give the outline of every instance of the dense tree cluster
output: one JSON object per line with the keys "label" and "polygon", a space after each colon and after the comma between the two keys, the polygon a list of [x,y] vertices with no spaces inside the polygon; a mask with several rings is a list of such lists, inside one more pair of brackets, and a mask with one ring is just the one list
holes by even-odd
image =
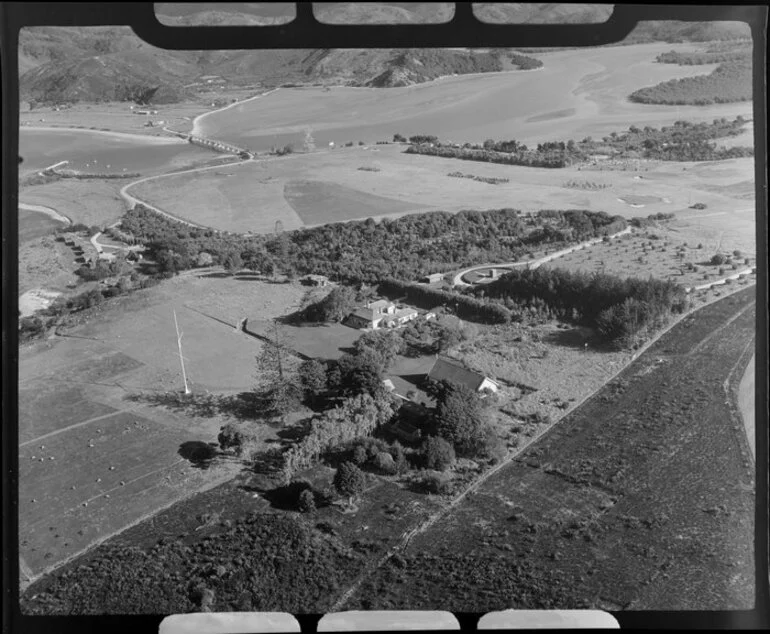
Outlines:
{"label": "dense tree cluster", "polygon": [[246,517],[235,520],[230,528],[206,533],[205,539],[187,540],[165,537],[148,549],[122,545],[105,545],[97,547],[86,562],[47,578],[32,586],[22,599],[22,609],[27,614],[179,614],[204,610],[229,612],[282,610],[293,613],[328,611],[337,589],[361,569],[359,558],[344,552],[337,541],[318,534],[312,527],[285,516],[256,512]]}
{"label": "dense tree cluster", "polygon": [[257,240],[208,229],[197,228],[161,215],[138,203],[134,208],[126,212],[121,220],[121,229],[133,235],[144,243],[148,251],[148,256],[153,259],[170,260],[163,265],[169,270],[183,270],[195,266],[195,261],[199,253],[205,252],[211,255],[215,263],[222,263],[225,256],[235,248],[242,252],[256,246]]}
{"label": "dense tree cluster", "polygon": [[344,400],[341,405],[316,417],[311,423],[309,432],[297,443],[292,446],[283,453],[283,474],[287,483],[297,471],[311,466],[328,450],[365,436],[370,436],[377,428],[390,420],[395,412],[395,404],[389,395],[381,395],[376,398],[366,394],[360,395]]}
{"label": "dense tree cluster", "polygon": [[717,139],[738,136],[747,122],[739,115],[733,121],[725,118],[715,119],[710,123],[704,122],[693,123],[685,121],[677,121],[671,126],[664,126],[660,130],[647,127],[643,129],[633,126],[624,134],[604,138],[605,142],[609,141],[623,156],[638,154],[644,158],[668,161],[694,161],[721,160],[746,156],[753,156],[753,147],[717,148],[713,142]]}
{"label": "dense tree cluster", "polygon": [[330,293],[323,298],[308,305],[306,308],[292,316],[293,320],[301,322],[312,322],[316,323],[327,322],[339,322],[349,315],[356,305],[356,293],[353,288],[345,286],[337,286]]}
{"label": "dense tree cluster", "polygon": [[716,103],[727,103],[752,100],[753,90],[751,60],[747,58],[724,62],[709,74],[670,80],[634,91],[629,97],[631,101],[650,104],[685,105],[708,105]]}
{"label": "dense tree cluster", "polygon": [[[434,424],[437,436],[449,443],[458,455],[469,457],[488,457],[497,439],[491,426],[490,413],[477,393],[463,385],[444,382],[434,388],[437,399],[437,404],[434,414]],[[437,464],[443,461],[437,460]]]}
{"label": "dense tree cluster", "polygon": [[387,369],[393,362],[398,354],[404,353],[405,347],[405,343],[399,332],[394,330],[375,330],[363,333],[355,343],[354,347],[357,355],[361,355],[367,352],[371,353],[382,368]]}
{"label": "dense tree cluster", "polygon": [[[606,341],[625,345],[632,335],[642,334],[645,328],[654,327],[673,312],[681,312],[686,308],[687,298],[684,288],[672,282],[653,279],[623,278],[611,274],[578,272],[540,267],[534,270],[516,269],[480,289],[473,290],[495,299],[514,310],[519,302],[537,299],[543,302],[561,318],[577,321],[591,327],[596,327]],[[625,320],[622,325],[617,322]]]}
{"label": "dense tree cluster", "polygon": [[334,485],[338,492],[343,495],[349,496],[352,504],[352,498],[360,493],[364,490],[366,483],[366,478],[364,474],[354,463],[348,462],[343,462],[336,471],[334,479]]}
{"label": "dense tree cluster", "polygon": [[348,446],[348,453],[352,462],[361,468],[369,467],[386,475],[393,475],[404,472],[409,466],[404,448],[396,439],[391,444],[381,438],[373,437],[361,437]]}
{"label": "dense tree cluster", "polygon": [[[485,262],[516,261],[533,248],[543,244],[555,245],[577,239],[599,236],[624,228],[622,219],[600,212],[574,210],[566,211],[542,225],[543,214],[529,220],[513,209],[415,214],[376,222],[371,219],[332,224],[268,236],[243,236],[191,227],[138,206],[124,217],[122,227],[147,245],[150,259],[156,260],[160,273],[170,273],[197,266],[203,252],[212,262],[223,263],[235,253],[239,255],[241,265],[247,269],[269,274],[277,270],[302,274],[322,274],[339,281],[351,283],[377,283],[388,278],[407,280]],[[325,321],[333,314],[349,313],[345,290],[307,309],[303,319]]]}
{"label": "dense tree cluster", "polygon": [[339,281],[377,283],[387,278],[414,280],[431,273],[447,271],[487,261],[515,261],[540,242],[553,243],[574,239],[574,226],[585,226],[586,219],[595,227],[594,235],[603,235],[609,226],[618,226],[616,219],[602,212],[585,211],[565,214],[561,223],[551,223],[544,233],[535,221],[526,221],[517,210],[510,209],[481,211],[463,211],[458,213],[434,212],[404,216],[375,222],[371,219],[322,226],[291,233],[291,245],[287,255],[299,272],[323,274]]}
{"label": "dense tree cluster", "polygon": [[543,63],[541,60],[517,53],[512,53],[509,57],[511,63],[517,66],[519,70],[531,70],[542,67]]}
{"label": "dense tree cluster", "polygon": [[750,60],[751,56],[751,47],[740,47],[742,48],[708,50],[703,52],[689,52],[671,51],[658,55],[656,59],[657,63],[663,63],[683,65],[698,65]]}
{"label": "dense tree cluster", "polygon": [[422,448],[422,453],[425,467],[432,470],[441,471],[445,471],[451,467],[456,461],[456,455],[453,445],[445,439],[438,436],[430,436],[425,439]]}
{"label": "dense tree cluster", "polygon": [[404,151],[407,153],[420,154],[445,158],[452,158],[510,165],[520,165],[532,167],[553,168],[562,168],[580,161],[581,157],[570,153],[557,147],[544,147],[539,151],[527,149],[525,145],[517,151],[503,152],[487,149],[477,145],[467,144],[461,146],[457,144],[448,144],[433,143],[429,144],[412,144]]}
{"label": "dense tree cluster", "polygon": [[676,214],[670,213],[657,213],[649,215],[646,217],[633,217],[628,221],[631,226],[638,228],[645,228],[653,226],[661,222],[666,222],[674,218]]}

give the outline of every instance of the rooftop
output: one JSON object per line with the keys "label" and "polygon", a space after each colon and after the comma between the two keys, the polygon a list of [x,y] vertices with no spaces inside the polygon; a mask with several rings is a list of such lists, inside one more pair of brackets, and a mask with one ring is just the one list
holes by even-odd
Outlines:
{"label": "rooftop", "polygon": [[433,380],[440,381],[444,380],[453,383],[463,385],[474,391],[478,390],[486,377],[484,375],[468,369],[463,366],[458,362],[443,358],[437,358],[433,366],[428,373],[428,377]]}

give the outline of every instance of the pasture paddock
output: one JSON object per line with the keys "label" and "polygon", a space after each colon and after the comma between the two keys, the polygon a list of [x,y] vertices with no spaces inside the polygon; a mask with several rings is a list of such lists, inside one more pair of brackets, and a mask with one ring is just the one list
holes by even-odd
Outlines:
{"label": "pasture paddock", "polygon": [[[217,412],[213,414],[158,405],[182,387],[172,309],[178,313],[189,380],[194,394],[230,394],[250,391],[255,385],[255,361],[261,342],[234,330],[235,323],[246,314],[259,315],[266,319],[287,313],[299,302],[305,290],[297,285],[278,285],[233,279],[207,279],[189,275],[176,277],[155,288],[117,298],[64,334],[20,348],[19,382],[20,496],[19,512],[22,558],[30,574],[37,576],[143,518],[184,497],[233,477],[242,468],[236,463],[218,461],[209,469],[201,469],[179,453],[184,442],[215,443],[218,429],[235,414]],[[274,438],[276,430],[261,424],[256,430],[263,441]]]}
{"label": "pasture paddock", "polygon": [[[733,244],[746,244],[748,240],[740,237],[736,240],[723,240],[719,249],[721,253],[729,254],[738,269],[733,269],[731,265],[711,265],[708,260],[717,252],[718,243],[711,241],[696,242],[698,233],[704,235],[702,227],[692,231],[689,221],[673,221],[669,227],[665,224],[616,239],[608,243],[599,243],[593,246],[571,252],[541,266],[577,271],[605,273],[628,277],[667,279],[686,287],[694,287],[721,279],[756,265],[754,250],[741,252],[741,257],[732,256]],[[697,271],[688,270],[687,264],[697,267]],[[750,264],[743,263],[748,256]],[[688,242],[685,236],[691,236]]]}
{"label": "pasture paddock", "polygon": [[[697,201],[707,204],[709,213],[729,213],[752,206],[753,159],[734,159],[717,164],[640,162],[638,171],[610,171],[586,175],[580,166],[554,169],[502,165],[405,153],[402,145],[359,146],[276,157],[189,174],[173,175],[137,185],[130,193],[174,215],[204,225],[235,232],[271,232],[279,219],[287,229],[355,219],[391,217],[434,210],[456,212],[465,209],[515,208],[527,212],[543,209],[585,209],[628,217],[658,213],[693,213],[687,206]],[[447,176],[457,170],[469,171],[482,178],[504,178],[510,181],[491,187],[487,183]],[[604,184],[602,189],[586,190],[563,187],[565,182],[587,179]],[[619,199],[640,199],[651,202],[633,207]],[[375,171],[359,170],[361,166],[379,169]],[[302,192],[313,196],[297,198]]]}

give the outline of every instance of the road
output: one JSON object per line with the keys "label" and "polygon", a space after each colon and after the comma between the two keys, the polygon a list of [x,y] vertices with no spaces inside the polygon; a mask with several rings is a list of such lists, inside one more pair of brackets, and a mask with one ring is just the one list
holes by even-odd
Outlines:
{"label": "road", "polygon": [[[452,282],[453,286],[471,286],[473,285],[463,281],[463,277],[469,273],[477,270],[489,268],[516,267],[526,267],[534,269],[545,263],[563,256],[580,249],[603,242],[603,238],[596,238],[559,251],[539,259],[522,262],[523,261],[477,265],[461,271],[454,276]],[[609,238],[613,239],[622,235],[631,233],[632,227],[628,227],[617,233],[610,235]]]}

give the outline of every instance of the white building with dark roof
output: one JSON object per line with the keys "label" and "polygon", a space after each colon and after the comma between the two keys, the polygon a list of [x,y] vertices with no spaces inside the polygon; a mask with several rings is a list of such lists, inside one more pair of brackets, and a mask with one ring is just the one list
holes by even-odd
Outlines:
{"label": "white building with dark roof", "polygon": [[368,302],[366,306],[355,309],[346,319],[346,323],[352,327],[364,329],[397,328],[417,318],[419,314],[416,309],[407,307],[400,308],[391,302],[383,300]]}

